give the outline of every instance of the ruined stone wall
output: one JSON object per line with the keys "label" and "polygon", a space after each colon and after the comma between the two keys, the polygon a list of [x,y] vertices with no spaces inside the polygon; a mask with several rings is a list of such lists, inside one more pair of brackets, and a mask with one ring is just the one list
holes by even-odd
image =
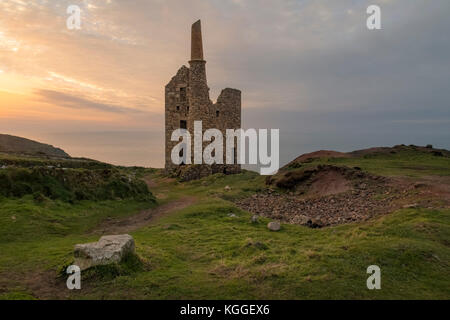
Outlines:
{"label": "ruined stone wall", "polygon": [[[194,64],[197,68],[196,72],[184,66],[180,69],[165,88],[165,97],[166,101],[165,112],[165,167],[167,171],[175,170],[178,166],[174,165],[171,160],[171,152],[174,146],[178,144],[178,141],[171,142],[171,136],[173,131],[180,128],[181,120],[186,121],[186,126],[192,137],[192,155],[191,162],[194,163],[193,155],[194,121],[202,120],[203,132],[210,128],[216,128],[222,131],[223,139],[224,165],[212,165],[212,173],[222,172],[223,173],[235,173],[240,172],[240,165],[225,165],[226,157],[226,129],[237,129],[241,128],[241,92],[236,89],[227,88],[222,91],[214,105],[209,98],[209,92],[204,75],[204,64],[195,62]],[[203,150],[207,145],[211,142],[203,142]]]}
{"label": "ruined stone wall", "polygon": [[[223,162],[226,163],[226,129],[241,129],[241,91],[236,89],[227,88],[222,91],[213,107],[213,114],[215,118],[215,128],[220,129],[224,138],[223,142],[224,158]],[[213,171],[228,173],[236,173],[240,172],[240,165],[234,164],[236,165],[226,165]],[[237,145],[235,141],[233,154],[236,154]],[[235,161],[238,159],[235,155]]]}
{"label": "ruined stone wall", "polygon": [[178,167],[171,162],[171,152],[174,146],[178,144],[178,142],[172,142],[171,139],[172,132],[180,127],[181,120],[188,122],[190,110],[188,95],[189,81],[189,70],[186,66],[182,66],[177,73],[165,87],[165,168],[168,170]]}
{"label": "ruined stone wall", "polygon": [[[241,94],[239,90],[227,88],[222,91],[215,104],[210,100],[206,74],[206,63],[203,59],[203,55],[200,20],[192,25],[192,42],[190,68],[183,66],[165,87],[165,168],[167,172],[181,172],[190,179],[196,176],[196,171],[201,173],[199,177],[209,173],[223,172],[228,174],[240,172],[240,165],[199,165],[207,167],[203,168],[196,165],[194,171],[187,167],[180,170],[179,166],[173,164],[171,160],[171,154],[173,147],[179,143],[178,141],[171,142],[171,136],[173,131],[180,128],[183,121],[192,138],[192,153],[191,162],[194,163],[194,121],[202,121],[202,135],[208,128],[216,128],[222,131],[224,139],[224,164],[226,153],[226,129],[241,129]],[[211,142],[203,142],[203,150]]]}

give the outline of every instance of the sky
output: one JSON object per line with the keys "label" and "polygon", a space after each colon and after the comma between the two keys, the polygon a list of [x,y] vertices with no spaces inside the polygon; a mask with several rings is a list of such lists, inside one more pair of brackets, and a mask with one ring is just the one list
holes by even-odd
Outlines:
{"label": "sky", "polygon": [[[450,1],[446,0],[258,0],[27,0],[0,0],[0,132],[21,136],[58,146],[73,156],[88,157],[115,164],[162,167],[164,162],[164,87],[182,65],[188,65],[190,50],[190,25],[198,19],[202,20],[203,42],[211,99],[215,101],[222,88],[230,87],[242,90],[243,128],[280,128],[280,160],[283,165],[300,154],[321,149],[347,151],[377,146],[392,146],[398,144],[427,145],[450,149]],[[366,27],[367,7],[373,3],[381,7],[381,30],[370,30]],[[69,30],[66,25],[68,5],[78,5],[81,9],[81,30]]]}

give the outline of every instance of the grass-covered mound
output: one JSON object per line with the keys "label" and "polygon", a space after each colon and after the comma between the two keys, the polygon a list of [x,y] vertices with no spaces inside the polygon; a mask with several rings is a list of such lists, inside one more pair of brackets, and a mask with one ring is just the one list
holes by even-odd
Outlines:
{"label": "grass-covered mound", "polygon": [[302,170],[322,164],[326,164],[339,166],[358,167],[365,171],[378,175],[389,176],[400,176],[421,177],[429,175],[446,176],[450,176],[450,151],[424,147],[399,145],[391,148],[374,148],[347,153],[348,157],[332,157],[326,156],[314,158],[306,158],[299,157],[300,160],[294,160],[288,164],[279,171],[279,175],[291,170]]}
{"label": "grass-covered mound", "polygon": [[130,198],[141,200],[153,201],[154,199],[152,195],[144,181],[137,179],[131,174],[123,174],[120,170],[114,169],[86,170],[88,169],[64,169],[40,167],[33,168],[11,168],[0,170],[0,195],[4,197],[14,197],[18,198],[28,195],[33,195],[37,201],[42,201],[47,198],[72,202],[79,200],[103,200],[126,199]]}
{"label": "grass-covered mound", "polygon": [[4,166],[7,167],[13,167],[32,168],[38,166],[52,167],[61,168],[73,168],[96,169],[104,169],[113,168],[114,166],[110,164],[90,159],[84,158],[63,158],[51,156],[41,155],[32,155],[22,154],[6,153],[0,151],[0,168]]}

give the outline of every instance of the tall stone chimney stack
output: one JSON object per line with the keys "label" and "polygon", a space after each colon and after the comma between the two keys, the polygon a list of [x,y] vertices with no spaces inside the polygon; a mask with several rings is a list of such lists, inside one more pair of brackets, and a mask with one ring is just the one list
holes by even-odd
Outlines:
{"label": "tall stone chimney stack", "polygon": [[[207,84],[206,73],[206,66],[205,68],[206,61],[204,60],[203,51],[201,25],[201,21],[199,20],[192,25],[191,38],[191,59],[189,62],[190,66],[189,81],[190,87],[189,98],[191,106],[190,116],[192,121],[191,125],[193,125],[193,121],[199,120],[203,120],[203,128],[206,129],[210,127],[210,119],[211,113],[210,109],[209,88]],[[188,124],[188,129],[191,129],[189,123]]]}
{"label": "tall stone chimney stack", "polygon": [[201,21],[199,20],[192,25],[191,38],[191,60],[203,60],[203,47],[202,40]]}

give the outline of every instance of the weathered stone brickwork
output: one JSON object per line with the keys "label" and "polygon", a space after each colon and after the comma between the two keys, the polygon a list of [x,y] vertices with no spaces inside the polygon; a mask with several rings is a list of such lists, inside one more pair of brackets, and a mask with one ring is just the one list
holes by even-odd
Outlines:
{"label": "weathered stone brickwork", "polygon": [[[226,129],[241,129],[241,91],[229,88],[223,89],[215,104],[210,100],[206,74],[206,62],[203,57],[201,25],[200,20],[192,25],[191,44],[191,59],[188,67],[182,66],[177,73],[165,87],[165,166],[166,172],[179,175],[182,180],[190,180],[203,177],[203,176],[219,172],[229,174],[240,172],[240,164],[225,165],[226,149]],[[194,121],[202,120],[202,132],[210,128],[215,128],[222,131],[224,144],[223,148],[224,158],[223,164],[204,165],[174,165],[171,159],[172,148],[180,142],[171,140],[172,131],[183,127],[190,132],[192,139],[192,158],[190,162],[194,163],[193,141],[194,137]],[[203,142],[203,149],[210,143]]]}

